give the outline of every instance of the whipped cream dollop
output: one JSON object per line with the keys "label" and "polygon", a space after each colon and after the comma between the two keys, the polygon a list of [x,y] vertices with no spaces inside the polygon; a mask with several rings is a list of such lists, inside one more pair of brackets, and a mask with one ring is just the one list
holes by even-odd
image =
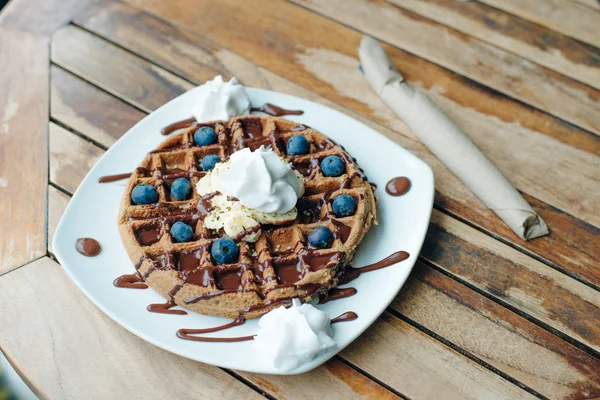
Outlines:
{"label": "whipped cream dollop", "polygon": [[250,101],[244,85],[243,87],[234,76],[230,81],[225,82],[220,74],[212,80],[205,83],[206,89],[201,91],[191,111],[192,115],[198,122],[202,122],[214,120],[229,120],[232,116],[247,115],[250,111]]}
{"label": "whipped cream dollop", "polygon": [[285,162],[271,150],[262,146],[253,153],[248,147],[230,155],[231,167],[221,175],[221,185],[229,193],[238,198],[241,203],[246,207],[265,212],[286,213],[295,207],[298,198],[302,196],[304,189],[301,178],[292,169],[290,164]]}
{"label": "whipped cream dollop", "polygon": [[256,345],[272,360],[274,367],[284,370],[291,370],[306,362],[312,360],[319,352],[336,347],[336,342],[332,339],[333,333],[329,315],[309,304],[303,304],[297,299],[292,299],[292,306],[288,308],[282,307],[277,308],[262,316],[258,322],[259,328],[254,340]]}
{"label": "whipped cream dollop", "polygon": [[206,228],[216,230],[223,229],[226,235],[232,238],[254,243],[261,235],[260,224],[280,224],[297,219],[296,201],[304,192],[304,177],[296,171],[291,169],[290,164],[280,158],[272,151],[262,147],[254,152],[247,148],[234,153],[229,160],[220,163],[197,183],[196,190],[199,195],[203,196],[219,192],[209,199],[213,209],[204,217],[203,223]]}

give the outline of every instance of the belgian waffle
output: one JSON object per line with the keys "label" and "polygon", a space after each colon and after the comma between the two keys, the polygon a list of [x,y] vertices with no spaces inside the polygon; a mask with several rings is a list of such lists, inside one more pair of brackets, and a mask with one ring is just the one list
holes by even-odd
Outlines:
{"label": "belgian waffle", "polygon": [[[336,286],[343,277],[346,266],[353,256],[357,246],[376,218],[375,199],[372,187],[357,164],[345,150],[330,139],[313,129],[281,118],[252,115],[232,118],[229,122],[220,121],[197,124],[170,137],[146,156],[129,180],[119,211],[118,223],[124,245],[140,276],[160,294],[174,303],[200,313],[235,318],[255,318],[294,298],[308,301]],[[256,243],[239,242],[240,258],[236,264],[220,265],[211,260],[210,245],[225,233],[208,230],[202,224],[210,196],[201,197],[195,193],[188,201],[176,201],[170,198],[170,186],[177,177],[188,177],[194,186],[204,174],[200,162],[207,154],[218,154],[224,161],[233,152],[246,147],[256,150],[263,145],[292,163],[305,178],[305,195],[298,200],[298,216],[296,220],[283,225],[262,226],[262,234]],[[332,247],[327,249],[314,249],[308,244],[307,235],[320,224],[329,227],[336,237]],[[159,195],[158,203],[149,205],[134,205],[131,200],[132,189],[139,184],[149,184],[155,186]],[[353,196],[357,204],[356,214],[339,219],[333,214],[331,202],[339,193]],[[328,155],[338,155],[346,165],[346,172],[338,177],[324,177],[318,162]],[[171,238],[170,228],[177,220],[185,222],[195,229],[194,241],[176,244]],[[310,143],[310,154],[297,156],[286,155],[286,142],[292,135],[304,135]],[[218,144],[200,147],[194,144],[193,134],[201,126],[211,126],[218,135]]]}

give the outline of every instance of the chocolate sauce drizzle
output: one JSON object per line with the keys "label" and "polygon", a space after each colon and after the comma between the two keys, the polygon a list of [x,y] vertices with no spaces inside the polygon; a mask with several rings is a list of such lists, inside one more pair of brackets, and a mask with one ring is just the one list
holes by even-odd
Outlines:
{"label": "chocolate sauce drizzle", "polygon": [[178,309],[174,310],[172,308],[178,305],[173,303],[169,301],[165,303],[160,303],[152,304],[148,305],[147,310],[150,312],[168,314],[181,315],[185,315],[189,314],[186,311]]}
{"label": "chocolate sauce drizzle", "polygon": [[302,110],[288,110],[277,106],[270,103],[267,103],[260,107],[255,107],[251,108],[251,112],[261,112],[273,116],[279,117],[287,115],[301,115],[305,112]]}
{"label": "chocolate sauce drizzle", "polygon": [[364,273],[384,268],[403,261],[409,258],[409,253],[402,251],[398,251],[383,259],[375,263],[359,268],[355,268],[347,267],[345,276],[340,284],[345,284],[350,282],[356,279],[363,273]]}
{"label": "chocolate sauce drizzle", "polygon": [[196,124],[196,121],[194,117],[190,118],[175,122],[162,128],[160,132],[161,132],[161,134],[166,136],[175,131],[181,129],[187,128],[192,126]]}
{"label": "chocolate sauce drizzle", "polygon": [[[207,342],[231,342],[251,340],[254,336],[248,336],[228,338],[200,337],[189,335],[208,333],[218,331],[243,324],[245,321],[244,315],[250,312],[278,305],[283,305],[290,304],[294,297],[292,297],[269,300],[262,304],[258,304],[247,308],[240,313],[237,319],[227,324],[213,328],[195,330],[189,329],[181,329],[177,332],[177,336],[182,339]],[[387,267],[405,260],[410,256],[406,251],[399,251],[377,262],[361,268],[354,268],[348,267],[346,276],[342,283],[345,284],[357,278],[363,273],[369,272]],[[321,299],[320,304],[335,300],[342,298],[349,297],[357,293],[356,288],[338,288],[330,290],[330,294]],[[332,319],[331,323],[335,323],[355,320],[359,316],[353,312],[346,312],[337,317]],[[311,288],[314,292],[317,288]]]}
{"label": "chocolate sauce drizzle", "polygon": [[411,186],[411,181],[406,177],[395,177],[389,181],[386,185],[386,191],[389,195],[394,196],[401,196],[405,194],[410,190]]}
{"label": "chocolate sauce drizzle", "polygon": [[77,238],[75,245],[76,250],[81,254],[88,257],[93,257],[100,253],[101,247],[98,241],[92,238]]}
{"label": "chocolate sauce drizzle", "polygon": [[138,272],[135,273],[123,275],[117,278],[113,281],[113,285],[120,288],[141,289],[147,289],[148,285],[144,282]]}
{"label": "chocolate sauce drizzle", "polygon": [[355,312],[350,311],[342,314],[332,319],[331,320],[331,324],[342,322],[347,322],[355,320],[359,317],[358,316]]}
{"label": "chocolate sauce drizzle", "polygon": [[357,293],[357,289],[352,287],[347,288],[334,288],[330,289],[327,293],[321,296],[318,304],[324,304],[328,302],[337,300],[353,296]]}
{"label": "chocolate sauce drizzle", "polygon": [[[227,329],[244,324],[246,321],[244,318],[240,317],[226,324],[211,328],[197,329],[179,329],[176,334],[179,338],[186,340],[202,342],[225,342],[227,343],[253,340],[255,335],[242,336],[236,337],[213,337],[191,336],[194,335],[203,334],[215,332]],[[358,315],[354,312],[350,311],[342,314],[332,319],[331,320],[331,324],[352,321],[358,318]]]}
{"label": "chocolate sauce drizzle", "polygon": [[209,333],[215,332],[230,328],[244,324],[246,320],[242,318],[238,318],[229,323],[217,327],[201,329],[179,329],[177,332],[177,337],[186,340],[202,342],[235,342],[251,340],[254,338],[254,335],[237,337],[230,337],[226,338],[218,337],[207,337],[191,336],[193,335]]}
{"label": "chocolate sauce drizzle", "polygon": [[122,174],[108,175],[98,178],[98,183],[107,183],[121,180],[129,178],[132,174],[133,173],[124,173]]}

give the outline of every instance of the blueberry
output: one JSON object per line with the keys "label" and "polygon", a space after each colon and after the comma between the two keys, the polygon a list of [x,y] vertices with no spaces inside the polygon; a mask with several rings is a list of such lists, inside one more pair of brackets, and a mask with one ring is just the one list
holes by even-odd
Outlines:
{"label": "blueberry", "polygon": [[156,203],[158,200],[158,194],[155,188],[151,185],[143,184],[135,186],[132,192],[131,196],[133,203],[138,205]]}
{"label": "blueberry", "polygon": [[293,136],[288,140],[287,145],[287,153],[292,156],[297,155],[305,154],[309,153],[309,143],[307,139],[302,135],[297,134]]}
{"label": "blueberry", "polygon": [[198,129],[194,134],[194,141],[196,145],[200,146],[204,146],[218,143],[218,138],[213,128],[204,126]]}
{"label": "blueberry", "polygon": [[211,171],[215,166],[217,163],[221,161],[221,158],[217,155],[213,154],[205,156],[202,160],[202,166],[203,170],[207,171]]}
{"label": "blueberry", "polygon": [[186,178],[177,178],[172,184],[171,187],[171,196],[176,200],[182,201],[190,198],[192,191],[192,187],[190,181]]}
{"label": "blueberry", "polygon": [[237,261],[239,257],[239,250],[238,246],[236,242],[229,238],[224,237],[216,240],[213,244],[211,248],[211,253],[215,261],[220,264],[229,264],[233,263]]}
{"label": "blueberry", "polygon": [[343,161],[340,157],[336,156],[328,156],[322,160],[320,165],[324,176],[329,177],[336,177],[342,175],[345,171],[345,165]]}
{"label": "blueberry", "polygon": [[175,242],[188,242],[192,240],[194,235],[193,230],[191,226],[181,221],[176,221],[171,227],[171,236]]}
{"label": "blueberry", "polygon": [[308,236],[308,240],[310,244],[314,247],[319,248],[330,248],[334,240],[334,236],[330,229],[324,226],[319,226],[312,231]]}
{"label": "blueberry", "polygon": [[344,217],[349,216],[354,214],[356,209],[356,203],[353,197],[349,195],[345,194],[341,194],[335,198],[332,204],[334,213],[338,217]]}

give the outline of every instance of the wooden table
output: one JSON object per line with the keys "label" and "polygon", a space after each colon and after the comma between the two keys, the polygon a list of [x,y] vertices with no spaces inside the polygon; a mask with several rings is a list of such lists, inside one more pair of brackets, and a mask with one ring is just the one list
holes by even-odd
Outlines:
{"label": "wooden table", "polygon": [[[600,7],[596,0],[486,0],[463,2],[452,0],[267,0],[249,1],[146,0],[106,1],[74,0],[12,0],[0,16],[0,348],[32,388],[44,397],[55,399],[156,398],[300,398],[519,399],[523,398],[582,399],[600,396]],[[54,260],[51,240],[64,208],[86,172],[113,142],[144,116],[166,102],[217,74],[238,77],[243,84],[293,94],[336,108],[381,132],[426,161],[435,172],[437,189],[432,221],[422,254],[407,284],[382,317],[353,344],[315,371],[296,377],[271,376],[227,370],[190,361],[148,344],[120,327],[89,302]],[[551,235],[523,243],[488,210],[429,152],[375,94],[357,70],[356,47],[363,32],[380,39],[402,73],[441,106],[505,174],[550,226]]]}

